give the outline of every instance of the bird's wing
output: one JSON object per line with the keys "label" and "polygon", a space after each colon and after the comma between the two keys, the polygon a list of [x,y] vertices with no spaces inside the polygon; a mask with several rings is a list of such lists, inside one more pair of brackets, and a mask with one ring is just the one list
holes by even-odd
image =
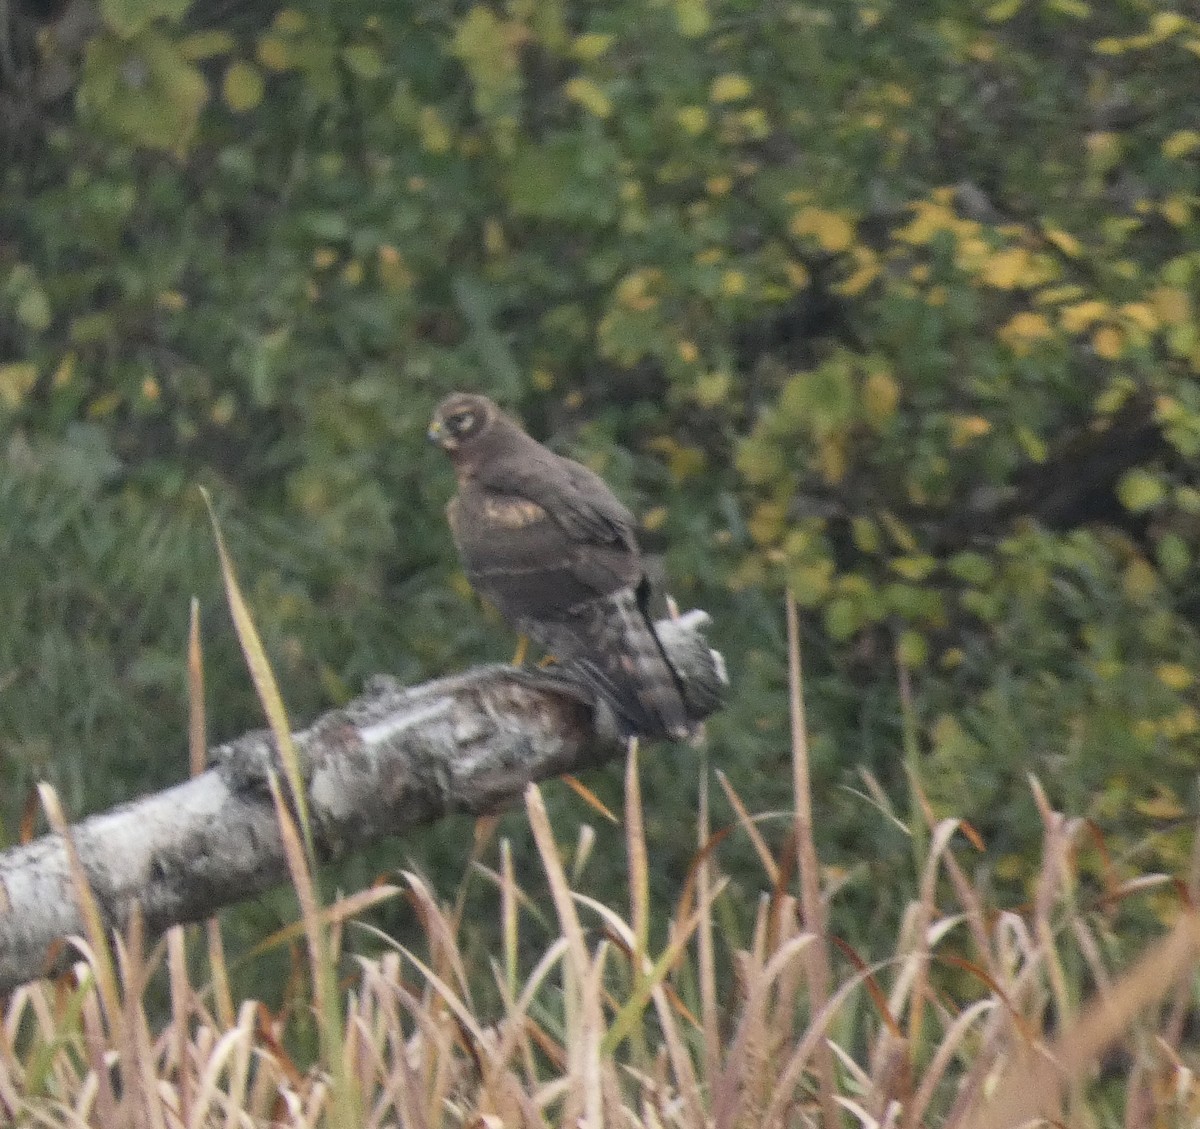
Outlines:
{"label": "bird's wing", "polygon": [[558,618],[595,598],[639,582],[641,561],[624,543],[587,541],[574,538],[548,507],[521,495],[502,493],[468,481],[448,509],[451,528],[468,580],[517,628],[544,642],[535,621]]}
{"label": "bird's wing", "polygon": [[480,483],[496,492],[523,498],[540,506],[574,541],[608,545],[622,545],[637,554],[634,516],[616,497],[602,478],[580,463],[557,455],[538,444],[532,443],[513,457],[501,459],[481,470]]}

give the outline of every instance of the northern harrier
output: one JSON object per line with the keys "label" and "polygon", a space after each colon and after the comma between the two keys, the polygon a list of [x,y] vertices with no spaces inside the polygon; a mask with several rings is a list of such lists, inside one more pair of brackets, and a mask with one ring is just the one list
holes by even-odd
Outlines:
{"label": "northern harrier", "polygon": [[647,609],[649,588],[634,531],[634,519],[599,476],[578,462],[559,456],[534,440],[485,396],[456,393],[443,400],[436,410],[427,435],[447,452],[455,468],[459,491],[447,507],[447,516],[465,572],[476,591],[493,603],[513,628],[537,641],[608,703],[624,735],[682,739],[691,732],[677,676],[666,656]]}

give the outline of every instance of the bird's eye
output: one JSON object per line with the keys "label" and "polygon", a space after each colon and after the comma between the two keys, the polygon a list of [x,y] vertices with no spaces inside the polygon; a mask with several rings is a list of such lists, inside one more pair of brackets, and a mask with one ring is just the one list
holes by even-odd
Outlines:
{"label": "bird's eye", "polygon": [[476,420],[475,413],[469,409],[452,414],[447,421],[452,432],[459,435],[465,434],[474,428]]}

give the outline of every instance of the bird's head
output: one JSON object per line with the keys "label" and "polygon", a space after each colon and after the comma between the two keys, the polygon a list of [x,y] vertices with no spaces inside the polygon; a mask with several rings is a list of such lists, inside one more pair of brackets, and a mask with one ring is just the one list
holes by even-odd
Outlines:
{"label": "bird's head", "polygon": [[480,445],[480,441],[492,431],[494,425],[504,418],[498,407],[487,397],[466,393],[452,393],[437,406],[427,432],[428,439],[442,448],[457,462],[462,461],[472,449]]}

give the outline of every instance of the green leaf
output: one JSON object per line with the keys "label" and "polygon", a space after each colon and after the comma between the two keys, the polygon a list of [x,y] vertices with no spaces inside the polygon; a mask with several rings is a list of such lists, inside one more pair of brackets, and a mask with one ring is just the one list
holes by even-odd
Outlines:
{"label": "green leaf", "polygon": [[1176,581],[1181,580],[1188,572],[1192,563],[1192,555],[1186,543],[1178,534],[1168,533],[1161,538],[1156,547],[1156,555],[1157,561],[1164,574],[1169,580]]}
{"label": "green leaf", "polygon": [[254,65],[244,61],[234,61],[225,72],[222,88],[222,96],[227,106],[236,113],[242,113],[252,109],[260,103],[264,94],[265,86],[261,72]]}
{"label": "green leaf", "polygon": [[122,38],[132,38],[148,28],[156,20],[161,19],[176,23],[186,12],[192,0],[100,0],[100,12],[105,25]]}
{"label": "green leaf", "polygon": [[342,50],[342,56],[349,70],[358,77],[365,80],[372,80],[381,76],[384,71],[384,60],[377,48],[369,44],[358,44],[348,46]]}
{"label": "green leaf", "polygon": [[128,42],[111,36],[97,36],[87,45],[82,78],[77,97],[81,110],[97,124],[107,128],[137,145],[183,152],[187,150],[208,97],[208,87],[203,75],[185,59],[177,44],[158,32],[147,32]]}
{"label": "green leaf", "polygon": [[1130,471],[1120,478],[1117,488],[1118,498],[1126,509],[1133,513],[1140,513],[1155,507],[1163,501],[1166,495],[1166,489],[1159,476],[1139,468]]}
{"label": "green leaf", "polygon": [[928,645],[924,636],[913,630],[906,630],[901,635],[897,645],[897,656],[901,664],[910,668],[924,665],[928,655]]}
{"label": "green leaf", "polygon": [[180,52],[184,57],[192,62],[230,53],[233,49],[235,44],[232,36],[227,31],[212,29],[193,32],[179,41]]}
{"label": "green leaf", "polygon": [[35,332],[41,332],[47,329],[51,322],[51,310],[48,298],[40,286],[31,286],[22,293],[16,302],[16,316],[20,322]]}

